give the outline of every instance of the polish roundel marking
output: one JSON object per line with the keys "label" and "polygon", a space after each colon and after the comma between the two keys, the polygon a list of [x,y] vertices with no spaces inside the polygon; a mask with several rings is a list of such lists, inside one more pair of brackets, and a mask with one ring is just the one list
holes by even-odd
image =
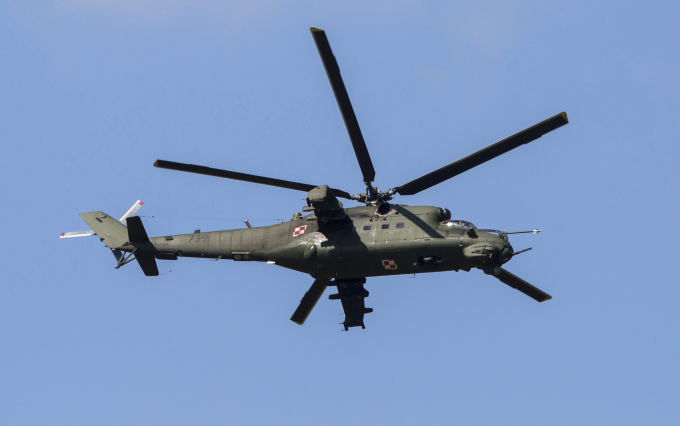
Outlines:
{"label": "polish roundel marking", "polygon": [[386,260],[382,260],[382,262],[384,269],[389,270],[396,270],[397,268],[396,261],[393,259],[388,259]]}
{"label": "polish roundel marking", "polygon": [[293,235],[294,237],[297,236],[305,234],[307,225],[302,225],[304,226],[299,226],[294,228],[294,232]]}

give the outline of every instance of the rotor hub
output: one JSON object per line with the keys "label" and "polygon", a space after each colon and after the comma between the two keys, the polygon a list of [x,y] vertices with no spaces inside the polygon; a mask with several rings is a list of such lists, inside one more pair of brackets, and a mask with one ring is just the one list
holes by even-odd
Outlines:
{"label": "rotor hub", "polygon": [[351,196],[351,199],[368,205],[378,205],[389,202],[393,197],[396,192],[394,188],[387,191],[380,191],[379,188],[372,186],[368,181],[365,194],[364,192]]}

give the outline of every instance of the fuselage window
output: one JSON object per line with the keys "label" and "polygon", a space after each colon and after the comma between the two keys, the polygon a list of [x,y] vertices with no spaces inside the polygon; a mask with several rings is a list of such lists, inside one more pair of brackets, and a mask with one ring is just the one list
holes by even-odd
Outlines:
{"label": "fuselage window", "polygon": [[402,228],[404,227],[404,223],[402,221],[401,223],[397,223],[396,226],[396,228]]}
{"label": "fuselage window", "polygon": [[369,231],[371,229],[371,225],[365,225],[363,228],[364,231]]}
{"label": "fuselage window", "polygon": [[387,229],[389,228],[389,224],[382,224],[381,228],[383,229]]}

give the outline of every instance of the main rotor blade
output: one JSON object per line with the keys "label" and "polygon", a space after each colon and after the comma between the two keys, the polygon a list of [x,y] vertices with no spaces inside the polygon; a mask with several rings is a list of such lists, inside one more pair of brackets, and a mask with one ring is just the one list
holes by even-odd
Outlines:
{"label": "main rotor blade", "polygon": [[500,281],[513,288],[523,293],[539,302],[543,302],[551,299],[552,297],[548,294],[530,284],[522,279],[503,269],[501,269],[501,273],[496,276]]}
{"label": "main rotor blade", "polygon": [[[196,165],[175,162],[162,160],[156,160],[153,166],[161,168],[194,173],[205,175],[238,180],[267,185],[308,192],[317,186],[306,184],[277,179],[242,173]],[[351,195],[344,191],[331,188],[336,197],[351,199]]]}
{"label": "main rotor blade", "polygon": [[563,112],[485,148],[421,177],[394,189],[401,195],[412,195],[427,189],[486,162],[522,145],[533,141],[539,138],[543,135],[568,123],[567,114]]}
{"label": "main rotor blade", "polygon": [[330,279],[324,279],[316,279],[310,288],[303,297],[298,307],[292,316],[290,320],[300,325],[302,325],[325,290]]}
{"label": "main rotor blade", "polygon": [[375,178],[375,171],[363,137],[346,89],[340,73],[340,69],[334,56],[324,31],[320,29],[312,27],[310,28],[331,85],[346,126],[352,144],[363,175],[364,183],[373,182]]}

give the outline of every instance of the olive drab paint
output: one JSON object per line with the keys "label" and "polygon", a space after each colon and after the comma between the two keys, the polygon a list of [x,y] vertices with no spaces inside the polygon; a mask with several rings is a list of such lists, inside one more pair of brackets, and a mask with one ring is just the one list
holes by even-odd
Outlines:
{"label": "olive drab paint", "polygon": [[[410,206],[389,202],[397,195],[412,195],[439,184],[522,145],[527,144],[568,123],[567,115],[563,112],[432,172],[383,192],[373,185],[376,173],[337,64],[324,30],[310,28],[348,132],[367,191],[354,195],[339,189],[260,176],[190,164],[159,160],[154,163],[156,167],[244,181],[307,192],[307,205],[287,222],[265,227],[253,227],[246,221],[248,228],[153,237],[149,238],[139,217],[132,216],[133,208],[120,221],[98,211],[80,214],[95,234],[114,252],[118,268],[136,259],[146,275],[159,275],[155,260],[176,260],[182,257],[232,260],[238,262],[265,262],[311,275],[314,280],[290,320],[302,325],[328,286],[336,287],[337,291],[328,298],[341,301],[345,315],[344,328],[359,326],[365,328],[364,315],[373,311],[363,303],[370,293],[363,287],[368,277],[479,269],[540,302],[552,297],[501,267],[518,254],[528,250],[514,251],[505,232],[478,229],[469,221],[452,219],[449,210],[430,206]],[[338,199],[357,201],[365,205],[346,208]],[[62,237],[92,235],[87,231],[64,233]]]}

